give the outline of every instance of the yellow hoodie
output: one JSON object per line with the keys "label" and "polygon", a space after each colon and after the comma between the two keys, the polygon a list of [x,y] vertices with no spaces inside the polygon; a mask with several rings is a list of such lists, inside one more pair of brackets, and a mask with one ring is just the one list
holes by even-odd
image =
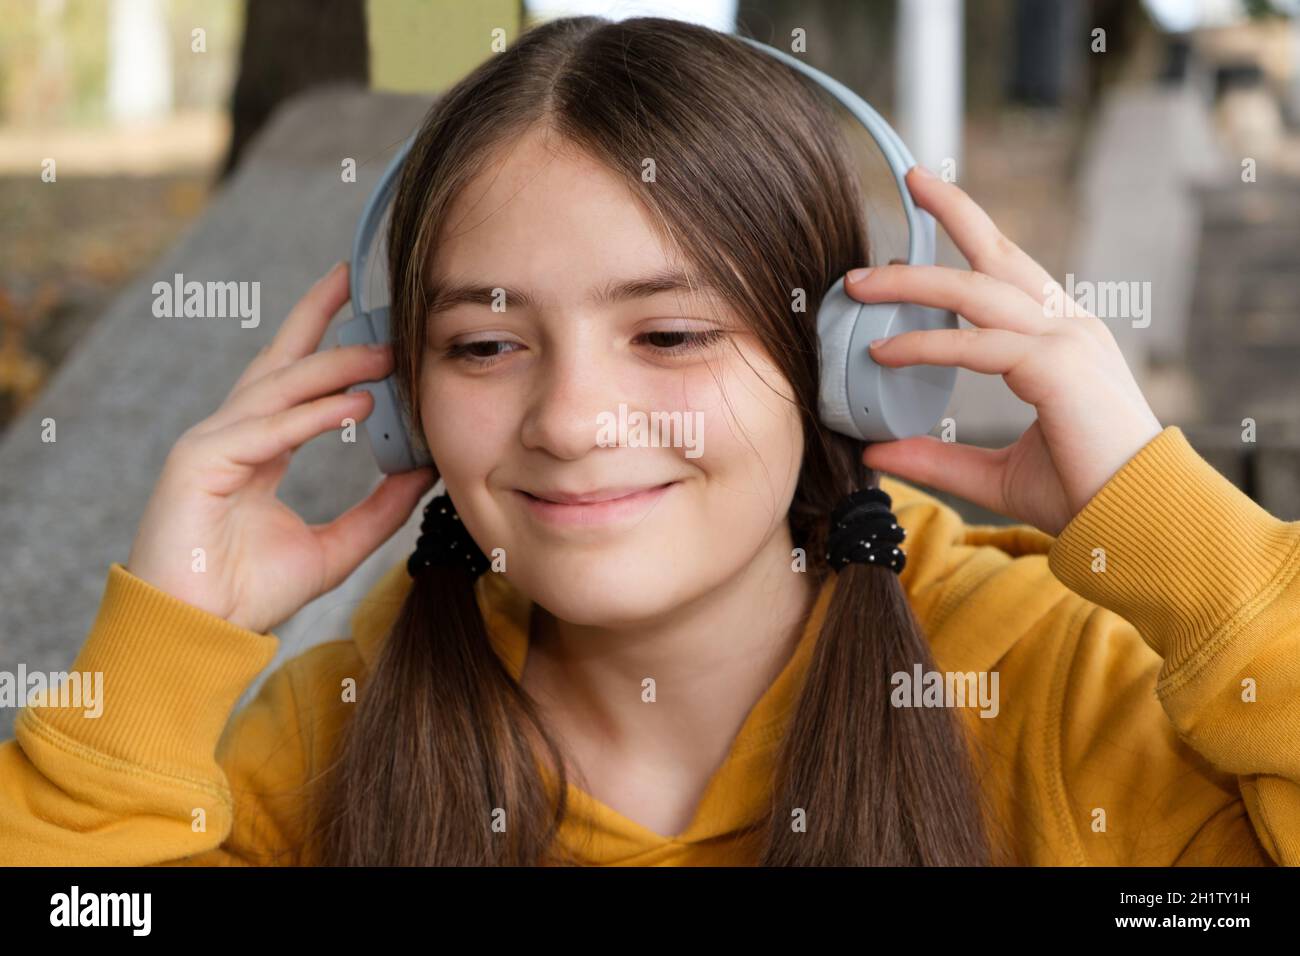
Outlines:
{"label": "yellow hoodie", "polygon": [[[1117,472],[1056,539],[1030,527],[967,526],[948,505],[898,480],[883,478],[909,542],[902,582],[943,672],[998,672],[998,716],[968,720],[990,765],[981,783],[1025,863],[1059,865],[1298,864],[1300,855],[1300,522],[1282,522],[1255,505],[1193,450],[1178,427],[1169,426]],[[101,607],[72,670],[104,673],[106,705],[98,718],[52,703],[20,710],[13,739],[0,744],[0,864],[98,865],[300,863],[305,789],[326,764],[352,706],[340,694],[344,678],[363,679],[410,585],[403,565],[394,566],[353,615],[351,636],[313,646],[271,674],[255,699],[231,719],[238,698],[274,657],[279,638],[242,629],[157,590],[113,563]],[[753,707],[683,834],[659,836],[571,785],[572,811],[559,837],[591,864],[684,865],[751,863],[738,832],[761,815],[782,727],[796,695],[834,585],[834,577],[820,594],[794,656]],[[487,573],[476,586],[494,647],[516,677],[522,672],[531,604],[500,575]]]}

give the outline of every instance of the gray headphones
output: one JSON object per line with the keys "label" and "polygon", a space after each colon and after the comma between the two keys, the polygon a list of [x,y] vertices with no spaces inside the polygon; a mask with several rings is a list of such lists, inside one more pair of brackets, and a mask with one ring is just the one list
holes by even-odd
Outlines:
{"label": "gray headphones", "polygon": [[[861,303],[847,295],[842,277],[829,289],[820,305],[817,320],[821,357],[820,419],[828,428],[865,442],[886,441],[929,433],[946,409],[956,381],[956,367],[919,365],[894,369],[878,365],[867,352],[870,340],[907,331],[959,327],[954,313],[907,303]],[[786,53],[746,37],[738,38],[808,76],[845,106],[867,130],[886,157],[902,201],[909,229],[908,265],[929,265],[935,262],[935,222],[931,215],[915,206],[904,179],[915,161],[900,137],[872,107],[839,82]],[[364,280],[373,241],[396,186],[400,168],[413,142],[414,134],[401,147],[368,200],[353,240],[350,275],[350,293],[354,317],[339,328],[340,345],[390,342],[388,306],[365,309]],[[373,394],[374,408],[363,424],[382,473],[398,473],[432,463],[422,436],[412,436],[409,419],[399,399],[396,381],[392,374],[381,381],[355,385]]]}

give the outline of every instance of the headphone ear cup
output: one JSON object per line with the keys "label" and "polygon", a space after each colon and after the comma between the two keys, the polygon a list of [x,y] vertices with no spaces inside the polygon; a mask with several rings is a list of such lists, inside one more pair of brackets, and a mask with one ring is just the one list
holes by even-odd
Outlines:
{"label": "headphone ear cup", "polygon": [[918,330],[960,327],[954,313],[907,303],[861,303],[847,294],[841,277],[824,297],[818,311],[817,324],[821,360],[820,419],[830,429],[863,441],[889,441],[928,433],[938,423],[948,406],[956,381],[956,367],[923,365],[894,368],[878,365],[870,355],[868,345],[873,339]]}
{"label": "headphone ear cup", "polygon": [[363,423],[374,455],[382,472],[389,474],[405,472],[432,463],[424,442],[412,440],[409,420],[403,409],[395,376],[390,374],[378,383],[362,383],[357,387],[370,391],[374,400],[373,409]]}
{"label": "headphone ear cup", "polygon": [[[370,392],[374,407],[363,423],[373,454],[383,474],[391,474],[407,471],[432,463],[425,442],[413,440],[409,420],[401,403],[396,378],[391,374],[381,380],[359,383],[348,391],[362,390]],[[391,341],[389,333],[389,308],[383,307],[355,317],[339,327],[339,345],[379,344]]]}

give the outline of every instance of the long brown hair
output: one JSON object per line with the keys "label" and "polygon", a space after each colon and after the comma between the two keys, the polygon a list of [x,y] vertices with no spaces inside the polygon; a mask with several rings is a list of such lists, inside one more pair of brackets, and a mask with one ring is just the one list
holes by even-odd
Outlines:
{"label": "long brown hair", "polygon": [[[449,206],[492,149],[542,122],[625,178],[694,273],[734,303],[792,386],[805,434],[802,468],[787,520],[818,585],[831,573],[823,560],[829,513],[844,495],[877,479],[861,462],[861,444],[825,428],[818,419],[819,356],[814,318],[822,295],[845,270],[869,262],[863,196],[847,148],[820,93],[796,72],[728,35],[672,19],[573,17],[548,21],[525,32],[509,50],[488,59],[435,103],[416,137],[396,192],[388,240],[396,373],[417,434],[424,431],[416,395],[429,295],[425,270]],[[562,862],[553,843],[566,809],[564,762],[534,703],[493,653],[470,578],[459,568],[429,568],[418,575],[367,681],[320,793],[318,862],[331,864],[529,865]],[[888,569],[852,564],[841,571],[780,751],[768,818],[754,839],[754,864],[987,864],[1002,851],[989,845],[974,754],[953,709],[891,707],[891,674],[934,663],[898,578]],[[538,772],[539,746],[558,771],[559,792],[548,793]],[[789,826],[793,808],[803,808],[813,825],[801,833]],[[505,832],[493,832],[490,814],[499,807],[509,816]],[[659,157],[653,184],[641,181],[645,158]],[[805,290],[805,309],[796,309],[796,290]]]}

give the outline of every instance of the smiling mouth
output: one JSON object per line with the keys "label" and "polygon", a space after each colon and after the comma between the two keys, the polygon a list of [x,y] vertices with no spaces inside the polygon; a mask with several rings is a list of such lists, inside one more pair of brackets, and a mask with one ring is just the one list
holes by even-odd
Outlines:
{"label": "smiling mouth", "polygon": [[[634,517],[643,513],[680,481],[672,481],[660,485],[630,490],[624,494],[592,500],[556,501],[541,497],[520,489],[516,489],[531,514],[548,523],[588,525],[604,523]],[[589,496],[569,496],[581,498]]]}
{"label": "smiling mouth", "polygon": [[666,487],[676,482],[667,482],[660,485],[576,495],[558,494],[538,495],[519,488],[525,495],[534,500],[558,505],[575,506],[582,506],[598,504],[630,498]]}

